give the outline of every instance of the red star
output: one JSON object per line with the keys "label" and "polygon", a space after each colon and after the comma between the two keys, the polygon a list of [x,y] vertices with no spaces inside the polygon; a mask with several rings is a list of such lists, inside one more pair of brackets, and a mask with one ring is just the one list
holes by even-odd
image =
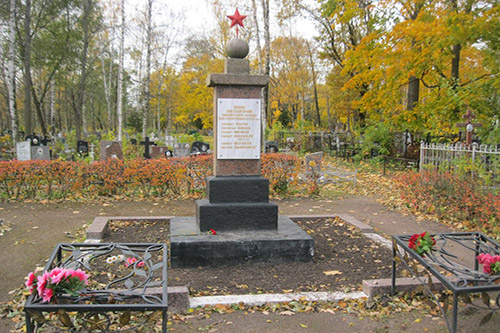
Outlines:
{"label": "red star", "polygon": [[241,15],[238,10],[237,8],[234,15],[227,15],[228,18],[231,19],[231,28],[236,25],[238,25],[244,28],[243,21],[247,16],[245,15]]}

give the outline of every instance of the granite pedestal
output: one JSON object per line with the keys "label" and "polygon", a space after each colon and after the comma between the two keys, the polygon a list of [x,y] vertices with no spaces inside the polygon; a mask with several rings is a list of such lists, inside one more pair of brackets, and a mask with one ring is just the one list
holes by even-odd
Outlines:
{"label": "granite pedestal", "polygon": [[240,263],[267,262],[277,263],[294,261],[305,262],[312,260],[314,253],[313,239],[288,217],[284,216],[279,216],[276,230],[232,231],[221,231],[213,235],[207,232],[200,232],[195,217],[176,217],[171,219],[171,236],[170,240],[171,258],[171,268],[183,268],[205,266],[217,266],[232,265]]}

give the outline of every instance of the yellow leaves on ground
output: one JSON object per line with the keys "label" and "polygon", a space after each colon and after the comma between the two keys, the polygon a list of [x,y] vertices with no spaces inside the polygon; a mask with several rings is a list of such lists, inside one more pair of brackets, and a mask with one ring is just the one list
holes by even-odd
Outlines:
{"label": "yellow leaves on ground", "polygon": [[343,274],[343,273],[337,270],[331,270],[329,271],[324,271],[323,273],[328,276],[332,276],[339,275]]}

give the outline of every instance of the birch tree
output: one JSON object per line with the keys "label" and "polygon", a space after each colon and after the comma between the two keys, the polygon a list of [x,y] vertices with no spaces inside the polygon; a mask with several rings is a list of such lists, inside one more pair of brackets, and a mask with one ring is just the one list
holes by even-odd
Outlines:
{"label": "birch tree", "polygon": [[146,14],[147,18],[146,44],[146,65],[145,82],[143,87],[144,91],[143,102],[142,127],[142,136],[146,137],[147,124],[147,120],[151,110],[150,104],[151,96],[150,92],[151,72],[151,55],[152,33],[152,12],[153,0],[148,0],[147,5],[147,10]]}
{"label": "birch tree", "polygon": [[122,109],[123,101],[122,93],[123,85],[124,48],[125,34],[125,0],[121,0],[120,7],[121,17],[120,36],[119,59],[118,71],[117,92],[117,101],[116,108],[117,106],[118,129],[118,140],[121,141],[123,133],[123,113]]}
{"label": "birch tree", "polygon": [[16,0],[11,0],[10,3],[9,31],[9,40],[8,63],[8,76],[7,80],[8,94],[9,114],[10,112],[11,122],[12,137],[14,148],[17,138],[17,113],[15,107],[15,96],[14,92],[15,88],[15,74],[14,70],[15,50],[15,22],[16,4]]}

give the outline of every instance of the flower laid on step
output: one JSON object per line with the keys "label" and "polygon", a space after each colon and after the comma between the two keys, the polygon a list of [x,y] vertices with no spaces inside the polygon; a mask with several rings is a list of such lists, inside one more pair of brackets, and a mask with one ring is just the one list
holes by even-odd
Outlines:
{"label": "flower laid on step", "polygon": [[137,267],[141,267],[145,266],[145,264],[141,259],[139,262],[137,258],[127,258],[125,263],[125,267],[128,267],[135,264],[137,261]]}
{"label": "flower laid on step", "polygon": [[209,234],[214,235],[216,235],[216,231],[214,229],[210,229],[209,232]]}
{"label": "flower laid on step", "polygon": [[420,234],[414,234],[409,240],[409,248],[412,249],[417,252],[420,256],[424,256],[426,253],[430,253],[436,243],[436,242],[432,236],[427,232],[424,232]]}
{"label": "flower laid on step", "polygon": [[41,273],[43,274],[37,276],[32,272],[28,274],[28,279],[25,284],[30,290],[31,294],[35,293],[42,298],[43,302],[49,302],[56,292],[63,292],[74,296],[78,296],[78,291],[84,288],[84,287],[88,282],[88,275],[83,271],[79,269],[76,270],[56,267],[50,271]]}
{"label": "flower laid on step", "polygon": [[500,275],[500,255],[491,256],[490,254],[484,253],[477,255],[477,259],[479,263],[479,264],[483,265],[483,271],[486,273],[496,275]]}

